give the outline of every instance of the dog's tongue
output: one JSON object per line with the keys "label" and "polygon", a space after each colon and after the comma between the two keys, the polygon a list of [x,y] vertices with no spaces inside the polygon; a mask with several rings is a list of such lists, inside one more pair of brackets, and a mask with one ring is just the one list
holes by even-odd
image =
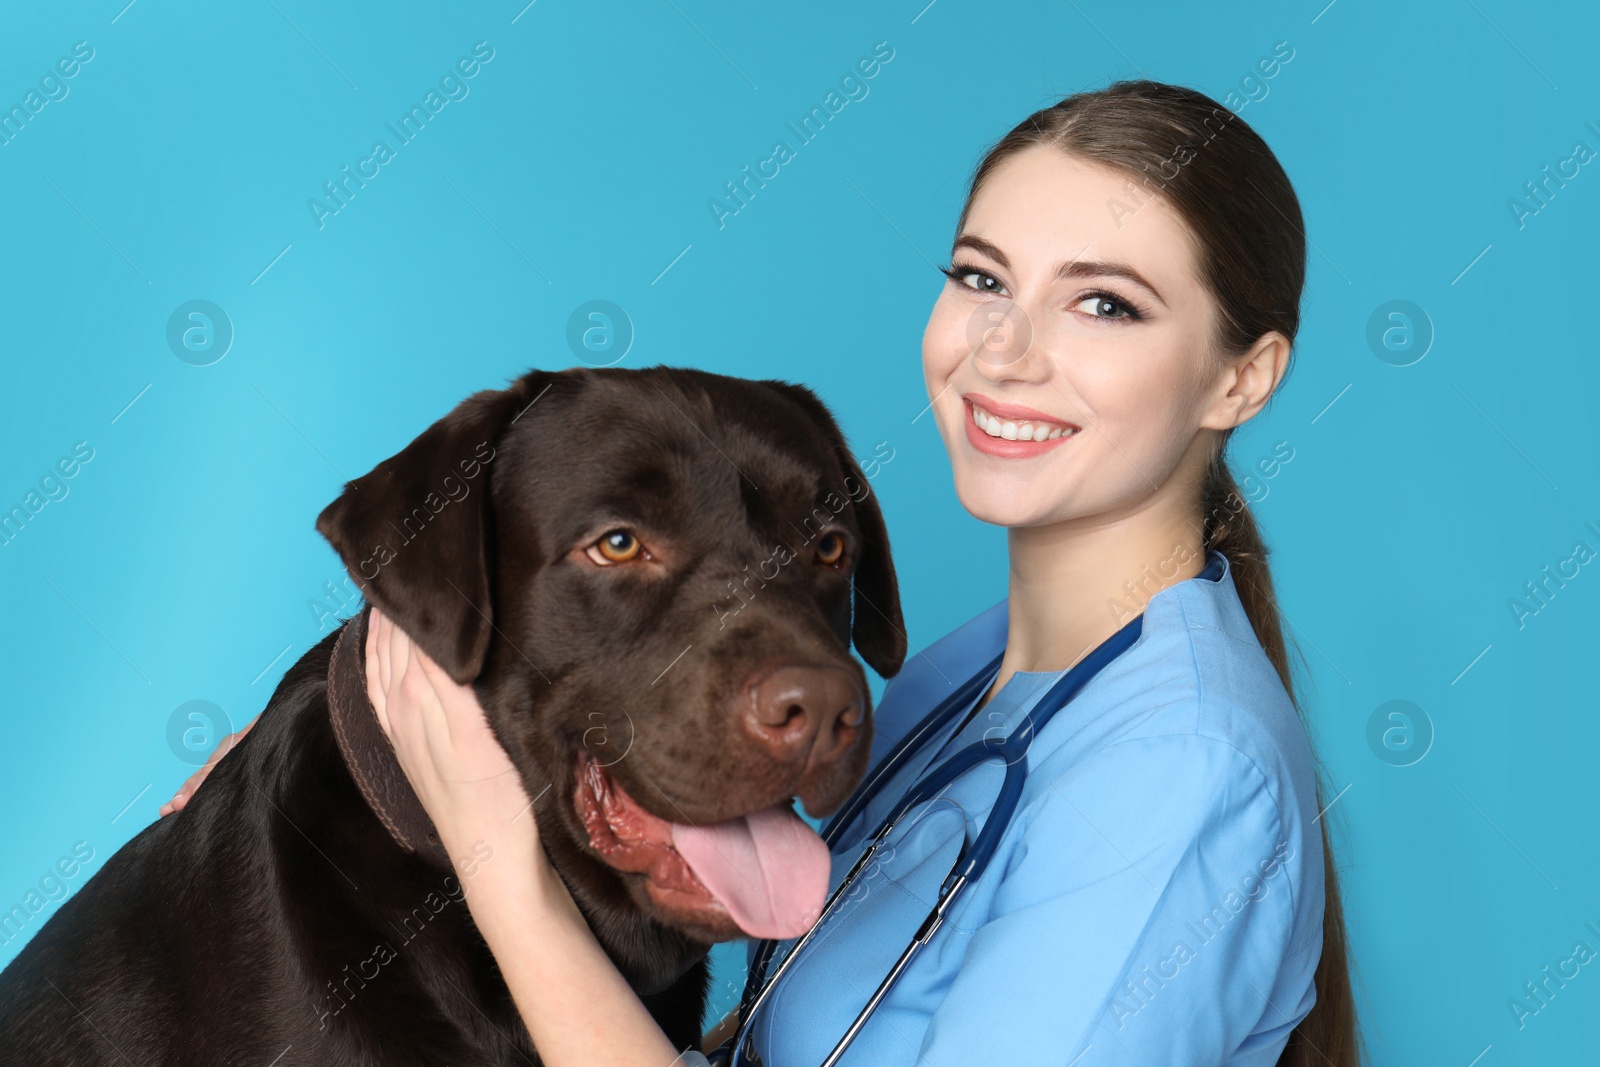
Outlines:
{"label": "dog's tongue", "polygon": [[830,854],[823,840],[785,803],[743,817],[707,827],[672,823],[672,845],[711,894],[722,903],[739,927],[752,937],[782,939],[799,936],[814,924],[825,901],[830,873]]}

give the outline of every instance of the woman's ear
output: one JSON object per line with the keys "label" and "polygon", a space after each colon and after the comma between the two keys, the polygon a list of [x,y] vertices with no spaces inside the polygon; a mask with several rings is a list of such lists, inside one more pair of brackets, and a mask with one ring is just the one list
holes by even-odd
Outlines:
{"label": "woman's ear", "polygon": [[491,571],[493,527],[489,491],[498,439],[543,386],[548,374],[532,371],[504,389],[475,392],[399,452],[354,481],[319,516],[315,525],[338,553],[364,596],[402,629],[460,685],[479,675],[486,657],[493,617]]}
{"label": "woman's ear", "polygon": [[1287,371],[1292,345],[1285,335],[1275,330],[1264,333],[1245,353],[1227,360],[1219,372],[1212,394],[1212,401],[1199,424],[1203,428],[1229,430],[1253,418],[1271,399]]}

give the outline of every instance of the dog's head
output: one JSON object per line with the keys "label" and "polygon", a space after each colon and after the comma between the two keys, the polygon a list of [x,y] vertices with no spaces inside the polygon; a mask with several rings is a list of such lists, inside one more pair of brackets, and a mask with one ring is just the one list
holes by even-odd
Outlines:
{"label": "dog's head", "polygon": [[659,367],[529,373],[503,390],[477,393],[345,490],[316,523],[366,594],[459,683],[471,683],[534,801],[542,842],[603,944],[638,987],[659,987],[713,941],[745,935],[792,936],[810,925],[827,883],[827,850],[789,808],[795,796],[813,817],[840,806],[866,769],[872,729],[866,676],[848,646],[884,677],[898,672],[907,650],[895,575],[880,507],[826,407],[802,386]]}

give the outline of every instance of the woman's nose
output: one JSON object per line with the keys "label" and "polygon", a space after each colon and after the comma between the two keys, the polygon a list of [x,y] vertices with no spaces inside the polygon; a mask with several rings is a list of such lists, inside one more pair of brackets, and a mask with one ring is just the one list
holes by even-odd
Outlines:
{"label": "woman's nose", "polygon": [[989,381],[1021,380],[1038,381],[1047,370],[1033,318],[1024,303],[1012,300],[1003,303],[987,304],[974,310],[967,325],[967,343],[975,368]]}

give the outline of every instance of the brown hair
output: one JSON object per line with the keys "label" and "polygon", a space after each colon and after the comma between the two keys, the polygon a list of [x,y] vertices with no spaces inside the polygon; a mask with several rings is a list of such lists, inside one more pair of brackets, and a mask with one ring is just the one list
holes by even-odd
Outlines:
{"label": "brown hair", "polygon": [[[1306,269],[1306,240],[1299,202],[1286,173],[1260,136],[1238,116],[1197,90],[1146,80],[1131,80],[1072,95],[1027,117],[988,151],[974,173],[956,232],[962,232],[977,192],[1000,164],[1021,151],[1042,144],[1126,174],[1125,195],[1107,203],[1113,214],[1135,212],[1148,196],[1159,195],[1175,208],[1197,240],[1200,274],[1218,309],[1213,349],[1225,357],[1242,354],[1267,331],[1277,330],[1293,343],[1299,324],[1299,307]],[[1198,504],[1203,512],[1204,544],[1228,558],[1238,593],[1258,639],[1297,709],[1285,637],[1268,564],[1268,550],[1224,457],[1231,430],[1219,435]],[[1279,1067],[1358,1067],[1361,1057],[1338,880],[1325,817],[1322,824],[1325,894],[1322,954],[1315,973],[1316,1001],[1308,1016],[1295,1028],[1278,1062]],[[1319,809],[1325,792],[1319,775],[1317,792]]]}

